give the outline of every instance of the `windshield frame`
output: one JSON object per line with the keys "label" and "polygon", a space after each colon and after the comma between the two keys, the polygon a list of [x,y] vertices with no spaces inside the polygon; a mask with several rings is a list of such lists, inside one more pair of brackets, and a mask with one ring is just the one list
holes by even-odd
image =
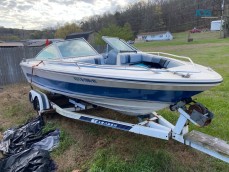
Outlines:
{"label": "windshield frame", "polygon": [[[38,61],[57,61],[62,59],[63,58],[62,55],[59,50],[56,46],[55,43],[51,43],[53,44],[48,44],[50,45],[46,46],[39,51],[35,57],[34,57],[30,59],[34,59]],[[43,59],[37,59],[38,56],[49,48],[52,47],[55,49],[56,49],[57,55],[58,55],[57,58],[49,59],[50,58],[46,59],[45,58]]]}
{"label": "windshield frame", "polygon": [[[99,55],[99,54],[87,41],[83,38],[72,38],[74,39],[69,39],[61,41],[60,41],[53,43],[58,51],[59,51],[61,58],[62,59],[75,58],[86,57]],[[81,40],[87,44],[88,46],[89,44],[89,47],[96,53],[93,55],[88,55],[76,56],[72,56],[64,57],[61,52],[58,46],[58,44],[63,43],[61,42],[74,41],[75,40]]]}
{"label": "windshield frame", "polygon": [[[137,52],[138,50],[138,49],[130,45],[125,41],[124,40],[117,37],[102,36],[102,38],[107,44],[118,52],[120,53],[125,52]],[[121,50],[114,46],[114,44],[108,39],[116,39],[118,40],[130,49],[131,50]]]}

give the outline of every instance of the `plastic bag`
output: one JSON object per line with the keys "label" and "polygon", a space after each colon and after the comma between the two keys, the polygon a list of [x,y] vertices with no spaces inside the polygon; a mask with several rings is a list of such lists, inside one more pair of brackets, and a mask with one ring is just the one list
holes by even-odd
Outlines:
{"label": "plastic bag", "polygon": [[40,149],[41,150],[29,149],[13,155],[0,161],[0,172],[54,172],[56,168],[55,164],[54,163],[51,159],[48,151]]}

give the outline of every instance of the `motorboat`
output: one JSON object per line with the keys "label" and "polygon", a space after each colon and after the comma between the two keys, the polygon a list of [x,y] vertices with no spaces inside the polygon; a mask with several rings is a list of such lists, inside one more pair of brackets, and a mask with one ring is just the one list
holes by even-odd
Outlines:
{"label": "motorboat", "polygon": [[221,76],[211,68],[196,64],[188,57],[159,52],[143,52],[119,38],[103,36],[102,38],[107,44],[105,53],[99,54],[87,41],[82,38],[54,42],[50,45],[44,48],[35,58],[29,59],[24,59],[20,64],[29,83],[43,90],[88,102],[92,104],[111,109],[133,116],[144,115],[170,106],[180,101],[191,98],[193,96],[220,84],[223,80]]}
{"label": "motorboat", "polygon": [[[58,114],[67,118],[133,133],[166,140],[172,139],[219,159],[225,162],[229,163],[229,146],[226,141],[220,139],[194,130],[189,133],[189,123],[202,127],[209,125],[214,117],[213,113],[200,103],[192,100],[192,96],[214,87],[222,82],[222,77],[210,68],[196,64],[188,57],[172,55],[167,53],[155,52],[146,53],[138,50],[119,38],[103,37],[103,39],[107,44],[105,53],[99,54],[88,42],[83,39],[77,39],[55,42],[43,49],[35,58],[21,61],[21,66],[27,79],[31,86],[36,85],[39,89],[30,90],[29,95],[29,99],[38,115],[53,114]],[[84,114],[83,110],[98,107],[93,105],[96,105],[119,111],[125,114],[136,116],[140,120],[136,124],[125,121],[120,121],[104,117],[91,114]],[[175,125],[167,120],[160,114],[154,111],[156,111],[169,106],[171,111],[177,111],[179,116]]]}

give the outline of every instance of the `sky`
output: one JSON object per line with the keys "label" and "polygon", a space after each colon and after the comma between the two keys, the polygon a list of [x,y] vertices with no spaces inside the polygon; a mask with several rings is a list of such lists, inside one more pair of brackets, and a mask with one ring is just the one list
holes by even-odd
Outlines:
{"label": "sky", "polygon": [[58,24],[63,24],[67,22],[76,22],[91,16],[96,15],[102,14],[106,12],[113,12],[122,8],[128,5],[140,1],[144,0],[0,0],[0,26],[7,28],[32,29],[41,29],[49,27],[54,27]]}

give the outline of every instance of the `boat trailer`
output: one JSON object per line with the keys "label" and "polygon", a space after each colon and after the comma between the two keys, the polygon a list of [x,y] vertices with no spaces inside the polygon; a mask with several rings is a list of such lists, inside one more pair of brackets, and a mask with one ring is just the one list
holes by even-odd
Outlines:
{"label": "boat trailer", "polygon": [[177,104],[170,106],[171,111],[179,111],[179,117],[175,125],[172,124],[164,118],[155,112],[147,116],[139,116],[140,122],[136,124],[133,124],[99,117],[85,114],[79,113],[79,111],[96,107],[95,106],[83,101],[73,99],[69,98],[68,101],[70,107],[64,107],[55,102],[55,95],[50,99],[48,95],[43,93],[39,91],[31,90],[29,93],[29,100],[33,105],[34,109],[41,115],[50,112],[56,112],[61,115],[65,117],[108,127],[130,132],[143,135],[166,140],[173,139],[181,143],[191,147],[207,154],[223,161],[229,163],[229,144],[225,141],[194,130],[189,133],[189,122],[201,127],[208,125],[211,121],[214,115],[205,107],[201,104],[191,100],[192,99],[187,99],[177,103]]}

